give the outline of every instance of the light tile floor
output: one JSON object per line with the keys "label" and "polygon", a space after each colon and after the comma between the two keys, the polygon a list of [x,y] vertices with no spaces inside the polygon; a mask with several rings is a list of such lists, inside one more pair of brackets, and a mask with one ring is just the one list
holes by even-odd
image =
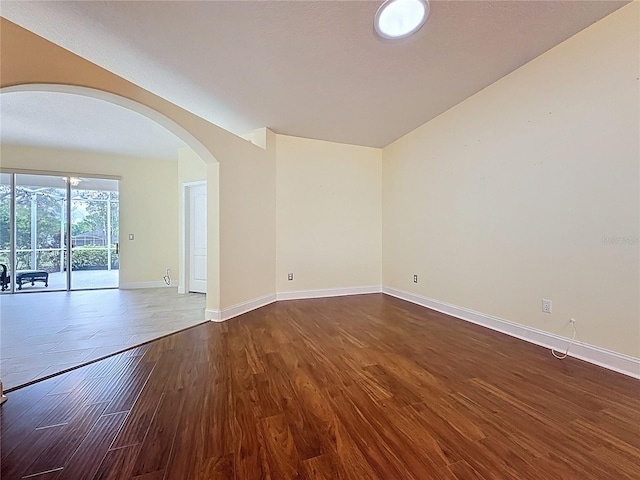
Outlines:
{"label": "light tile floor", "polygon": [[148,341],[204,322],[205,296],[198,294],[180,295],[175,288],[160,288],[139,290],[101,290],[66,292],[49,292],[26,294],[0,295],[0,374],[5,390],[13,388],[43,377],[123,350]]}

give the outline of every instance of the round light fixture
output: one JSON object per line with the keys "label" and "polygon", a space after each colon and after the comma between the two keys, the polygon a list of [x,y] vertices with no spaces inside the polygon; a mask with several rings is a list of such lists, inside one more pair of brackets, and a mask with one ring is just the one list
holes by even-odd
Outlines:
{"label": "round light fixture", "polygon": [[404,38],[418,31],[424,24],[429,14],[429,5],[428,0],[386,0],[380,7],[375,16],[374,24],[376,32],[383,38],[392,39],[397,39]]}

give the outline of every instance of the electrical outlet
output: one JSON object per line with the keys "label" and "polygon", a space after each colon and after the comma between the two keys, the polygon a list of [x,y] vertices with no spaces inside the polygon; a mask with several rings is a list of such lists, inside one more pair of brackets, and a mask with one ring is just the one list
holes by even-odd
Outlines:
{"label": "electrical outlet", "polygon": [[288,276],[288,281],[293,281],[294,279],[294,275],[293,273],[289,273]]}
{"label": "electrical outlet", "polygon": [[129,240],[134,240],[134,234],[129,234],[128,236]]}
{"label": "electrical outlet", "polygon": [[418,282],[418,275],[414,275],[413,278],[413,282],[417,284]]}
{"label": "electrical outlet", "polygon": [[552,304],[551,300],[545,299],[543,299],[542,302],[542,311],[545,313],[551,314],[552,312]]}

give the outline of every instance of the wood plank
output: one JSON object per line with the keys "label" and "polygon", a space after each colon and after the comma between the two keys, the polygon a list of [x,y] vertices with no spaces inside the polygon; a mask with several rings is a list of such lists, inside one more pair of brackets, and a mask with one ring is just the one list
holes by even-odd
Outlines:
{"label": "wood plank", "polygon": [[52,438],[46,449],[43,450],[39,456],[34,457],[35,459],[26,471],[24,475],[34,474],[65,466],[87,434],[91,430],[105,410],[106,403],[85,405],[77,411],[76,415],[70,419],[68,423],[56,429],[57,433],[56,437]]}
{"label": "wood plank", "polygon": [[[119,448],[134,445],[142,442],[144,439],[161,400],[164,389],[169,377],[178,369],[177,364],[180,355],[174,350],[166,350],[157,361],[153,373],[149,378],[144,388],[131,409],[122,428],[119,432],[111,448]],[[165,339],[160,340],[162,343]]]}
{"label": "wood plank", "polygon": [[118,390],[114,395],[109,404],[105,412],[106,414],[126,411],[130,410],[138,397],[149,378],[153,369],[155,366],[155,362],[140,362],[136,367],[118,386]]}
{"label": "wood plank", "polygon": [[245,392],[235,396],[235,401],[233,405],[233,416],[232,433],[234,442],[233,449],[233,466],[238,478],[263,478],[269,470],[263,432],[259,427],[259,413],[260,409],[252,395],[253,392]]}
{"label": "wood plank", "polygon": [[204,452],[205,444],[211,441],[207,435],[208,431],[202,421],[202,416],[207,394],[209,390],[207,386],[201,385],[189,390],[179,412],[175,412],[180,427],[177,431],[166,470],[166,478],[197,478],[205,460]]}
{"label": "wood plank", "polygon": [[26,414],[22,415],[7,428],[2,428],[2,436],[0,440],[1,459],[2,461],[18,447],[25,448],[31,448],[25,440],[35,430],[42,421],[58,409],[68,399],[69,393],[50,396],[46,396],[26,410]]}
{"label": "wood plank", "polygon": [[201,480],[225,480],[239,478],[265,478],[263,477],[244,477],[236,476],[235,469],[234,457],[231,453],[220,457],[207,459],[201,471],[199,472],[197,477],[191,477]]}
{"label": "wood plank", "polygon": [[147,433],[142,443],[132,474],[134,476],[139,476],[161,470],[165,469],[172,449],[175,438],[178,425],[179,414],[185,399],[185,391],[172,391],[164,393]]}
{"label": "wood plank", "polygon": [[100,417],[94,426],[86,436],[76,451],[65,466],[57,480],[68,480],[89,479],[93,478],[104,458],[117,432],[125,418],[126,413],[117,413]]}
{"label": "wood plank", "polygon": [[134,446],[125,447],[114,450],[108,450],[103,459],[94,476],[94,480],[127,480],[131,478],[131,473],[134,467],[136,458],[137,458],[141,445],[132,445]]}
{"label": "wood plank", "polygon": [[[64,425],[34,430],[24,439],[22,448],[17,448],[3,458],[0,470],[0,478],[19,478],[29,473],[27,467],[34,457],[37,457],[59,438],[59,431],[63,429]],[[37,473],[41,473],[47,470],[39,470]]]}
{"label": "wood plank", "polygon": [[260,420],[260,425],[262,429],[262,435],[265,440],[265,444],[268,454],[269,470],[273,478],[292,479],[296,479],[303,478],[301,474],[301,462],[287,421],[284,415],[277,415]]}

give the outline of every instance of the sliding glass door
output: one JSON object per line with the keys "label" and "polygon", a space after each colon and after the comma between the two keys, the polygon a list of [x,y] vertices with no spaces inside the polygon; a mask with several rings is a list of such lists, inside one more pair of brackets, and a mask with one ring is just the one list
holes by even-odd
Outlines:
{"label": "sliding glass door", "polygon": [[119,197],[117,180],[88,178],[71,178],[71,227],[72,239],[71,262],[72,268],[71,289],[113,288],[118,287],[119,257],[118,229],[119,219]]}
{"label": "sliding glass door", "polygon": [[12,276],[15,291],[67,290],[65,267],[66,209],[67,188],[64,179],[58,176],[18,174],[15,177],[15,207],[14,211],[15,225],[15,271]]}
{"label": "sliding glass door", "polygon": [[117,288],[119,283],[118,272],[119,266],[118,243],[119,207],[118,180],[18,173],[2,173],[0,177],[0,265],[2,276],[2,292],[28,292],[104,288]]}

